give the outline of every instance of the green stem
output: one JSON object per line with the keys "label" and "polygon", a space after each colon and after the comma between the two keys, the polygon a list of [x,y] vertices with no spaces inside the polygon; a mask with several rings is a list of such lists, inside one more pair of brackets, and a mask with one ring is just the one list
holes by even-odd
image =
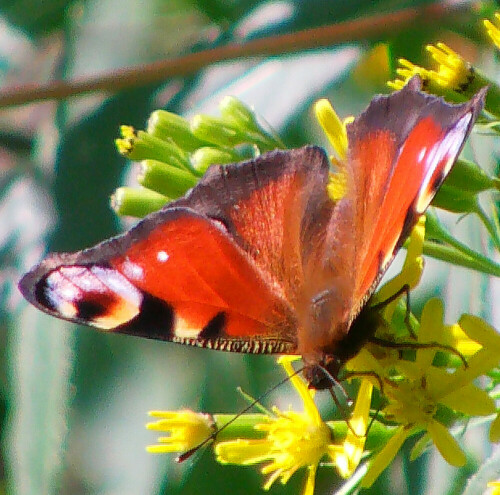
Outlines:
{"label": "green stem", "polygon": [[500,240],[497,229],[495,223],[491,221],[482,208],[478,204],[475,212],[482,222],[490,235],[498,251],[500,251]]}
{"label": "green stem", "polygon": [[424,241],[423,253],[427,255],[446,262],[472,269],[479,272],[500,277],[500,266],[487,258],[480,255],[474,252],[474,257],[470,257],[454,248],[450,246],[442,245],[432,241]]}
{"label": "green stem", "polygon": [[[260,424],[267,423],[269,419],[268,415],[256,413],[258,414],[243,414],[235,418],[236,414],[214,414],[213,417],[216,428],[220,430],[217,434],[217,441],[223,441],[234,440],[238,438],[251,439],[258,439],[265,438],[266,433],[255,429],[255,425]],[[232,421],[228,426],[224,426],[231,421]]]}
{"label": "green stem", "polygon": [[[239,439],[261,439],[266,437],[266,432],[260,431],[255,429],[255,425],[269,423],[270,416],[263,414],[244,414],[235,418],[235,414],[212,414],[217,430],[223,428],[217,435],[217,442],[234,440]],[[370,428],[366,442],[366,448],[369,450],[376,449],[385,444],[394,433],[395,427],[383,424],[378,421],[374,421]],[[346,436],[349,430],[346,421],[340,420],[338,421],[327,421],[326,424],[332,432],[332,443],[341,442]],[[232,421],[227,427],[223,426]]]}
{"label": "green stem", "polygon": [[456,239],[442,226],[437,217],[431,210],[426,213],[427,218],[426,223],[427,233],[440,242],[450,244],[448,246],[429,240],[424,241],[424,253],[436,258],[485,273],[496,276],[500,276],[500,265],[499,265],[485,256],[471,249]]}

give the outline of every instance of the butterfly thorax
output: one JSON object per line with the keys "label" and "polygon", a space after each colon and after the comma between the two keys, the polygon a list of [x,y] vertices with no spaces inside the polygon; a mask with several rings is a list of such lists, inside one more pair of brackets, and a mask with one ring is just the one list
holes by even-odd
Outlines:
{"label": "butterfly thorax", "polygon": [[[305,364],[304,375],[310,387],[321,390],[332,387],[332,379],[337,380],[345,363],[359,352],[363,346],[383,323],[382,316],[379,311],[374,309],[368,303],[350,324],[348,320],[333,322],[330,326],[330,341],[319,345],[314,349],[308,348],[308,352],[302,353]],[[320,320],[315,320],[317,324],[324,323]],[[321,330],[317,326],[316,330]]]}

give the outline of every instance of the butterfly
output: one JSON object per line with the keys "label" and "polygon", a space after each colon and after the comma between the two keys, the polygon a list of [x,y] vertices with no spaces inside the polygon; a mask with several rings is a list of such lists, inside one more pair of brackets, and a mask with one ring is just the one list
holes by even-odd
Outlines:
{"label": "butterfly", "polygon": [[292,150],[270,152],[246,162],[211,167],[197,185],[183,197],[152,213],[124,234],[77,253],[51,254],[22,278],[19,287],[25,298],[42,311],[63,319],[109,331],[233,352],[302,354],[306,375],[316,389],[325,387],[321,369],[336,377],[342,364],[357,352],[376,327],[369,303],[379,281],[451,169],[484,104],[485,89],[463,105],[449,105],[441,99],[421,92],[421,80],[414,76],[403,89],[388,96],[376,96],[365,111],[347,127],[349,147],[345,167],[347,174],[346,195],[334,202],[327,192],[331,164],[321,147],[308,146]]}

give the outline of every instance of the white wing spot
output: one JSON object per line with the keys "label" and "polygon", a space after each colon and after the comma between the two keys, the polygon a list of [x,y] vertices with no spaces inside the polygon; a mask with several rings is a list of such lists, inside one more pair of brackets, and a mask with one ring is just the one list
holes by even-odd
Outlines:
{"label": "white wing spot", "polygon": [[127,256],[122,265],[123,272],[129,279],[134,280],[142,280],[144,277],[144,271],[142,267],[132,262]]}
{"label": "white wing spot", "polygon": [[425,147],[419,152],[418,159],[417,157],[418,162],[422,162],[424,158],[427,151],[427,147]]}
{"label": "white wing spot", "polygon": [[159,251],[157,254],[157,260],[160,262],[166,262],[169,258],[169,256],[167,252],[163,251]]}

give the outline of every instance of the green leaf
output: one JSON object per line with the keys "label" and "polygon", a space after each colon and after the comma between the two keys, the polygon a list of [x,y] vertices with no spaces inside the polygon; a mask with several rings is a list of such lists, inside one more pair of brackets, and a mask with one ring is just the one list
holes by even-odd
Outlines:
{"label": "green leaf", "polygon": [[9,364],[11,371],[11,402],[10,427],[6,446],[8,454],[7,460],[10,466],[12,492],[21,495],[59,493],[59,484],[64,465],[62,461],[67,429],[67,408],[71,395],[71,369],[73,336],[68,323],[51,318],[31,306],[26,305],[21,313],[12,336]]}

